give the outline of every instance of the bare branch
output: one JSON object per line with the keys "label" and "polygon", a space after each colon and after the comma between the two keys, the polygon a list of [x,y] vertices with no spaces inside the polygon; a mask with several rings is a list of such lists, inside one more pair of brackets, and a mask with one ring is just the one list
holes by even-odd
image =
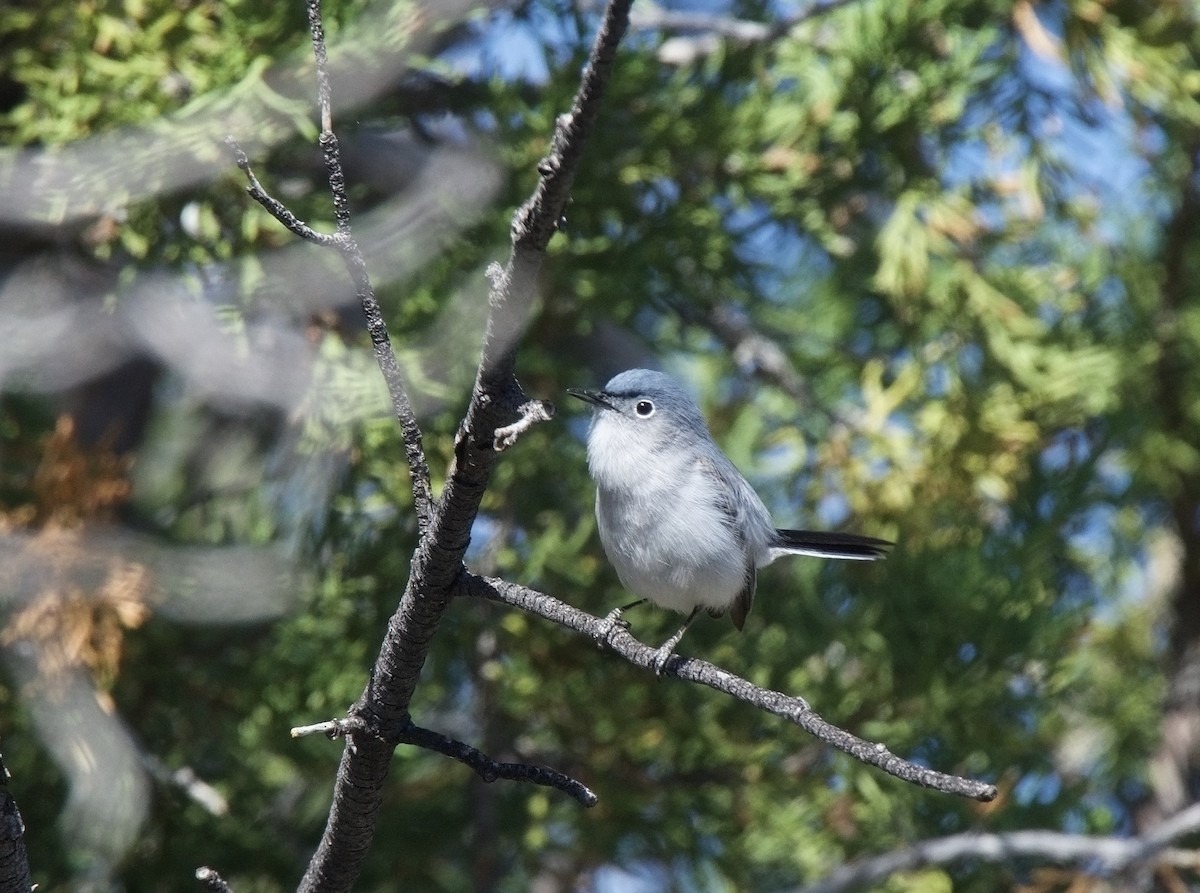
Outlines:
{"label": "bare branch", "polygon": [[632,0],[609,0],[570,111],[557,117],[549,152],[538,164],[539,181],[531,197],[515,213],[512,226],[513,251],[504,270],[489,274],[493,282],[489,296],[491,310],[485,335],[475,397],[466,421],[466,430],[474,432],[478,426],[477,410],[487,410],[487,402],[509,403],[512,410],[525,401],[513,377],[516,343],[528,309],[536,294],[537,277],[547,245],[564,218],[569,193],[581,161],[584,148],[597,119],[605,89],[610,78],[617,47],[627,27]]}
{"label": "bare branch", "polygon": [[854,0],[828,0],[828,2],[816,4],[803,11],[773,23],[754,22],[710,14],[667,9],[657,6],[642,6],[631,18],[631,25],[639,30],[654,30],[670,32],[685,31],[702,32],[744,44],[771,42],[780,39],[795,27],[858,1]]}
{"label": "bare branch", "polygon": [[735,18],[708,13],[670,9],[658,6],[644,5],[631,14],[631,26],[638,30],[651,30],[669,32],[699,32],[746,44],[766,41],[772,32],[772,24]]}
{"label": "bare branch", "polygon": [[338,141],[332,130],[331,89],[319,0],[307,0],[306,4],[314,52],[322,133],[319,138],[331,190],[338,237],[338,247],[345,265],[355,283],[357,295],[362,306],[377,363],[386,382],[395,415],[401,425],[419,530],[422,534],[427,530],[434,508],[428,464],[424,454],[421,431],[403,382],[403,375],[392,347],[382,313],[372,287],[364,258],[352,234],[347,190]]}
{"label": "bare branch", "polygon": [[[560,790],[587,807],[593,806],[599,801],[596,795],[579,781],[559,771],[536,765],[498,761],[472,746],[434,731],[409,723],[398,735],[398,744],[408,744],[431,750],[459,761],[473,769],[483,781],[490,783],[499,779],[524,781]],[[291,729],[292,738],[322,733],[331,739],[345,737],[348,733],[368,731],[360,719],[337,719]]]}
{"label": "bare branch", "polygon": [[579,781],[553,769],[528,764],[497,761],[472,746],[430,730],[411,725],[402,734],[403,742],[431,750],[459,761],[473,769],[482,780],[489,783],[499,779],[524,781],[560,790],[587,807],[594,806],[598,801],[597,795]]}
{"label": "bare branch", "polygon": [[[306,0],[306,5],[314,54],[318,95],[318,105],[322,134],[332,133],[332,118],[331,85],[328,69],[328,58],[320,7],[320,0]],[[338,217],[338,232],[349,229],[348,212]],[[344,181],[340,193],[345,200]],[[339,190],[335,187],[335,205]],[[343,211],[346,206],[343,200]]]}
{"label": "bare branch", "polygon": [[362,307],[377,363],[385,380],[395,415],[401,426],[419,531],[425,533],[434,510],[429,468],[424,454],[421,431],[404,385],[404,378],[393,349],[362,253],[352,233],[347,189],[337,138],[332,132],[331,97],[326,50],[318,0],[308,0],[307,7],[317,69],[318,99],[322,128],[319,140],[329,180],[337,230],[335,235],[318,232],[303,222],[264,189],[254,173],[247,157],[233,136],[225,141],[235,153],[236,163],[249,180],[248,193],[292,233],[316,244],[337,249],[353,281]]}
{"label": "bare branch", "polygon": [[514,423],[496,429],[494,437],[494,448],[498,453],[514,445],[521,435],[535,424],[539,422],[552,420],[556,411],[554,404],[548,401],[532,400],[521,405],[518,409],[519,419]]}
{"label": "bare branch", "polygon": [[247,193],[266,209],[274,218],[296,235],[306,240],[322,246],[333,247],[337,245],[337,238],[333,235],[317,231],[299,219],[283,204],[266,192],[257,178],[245,153],[236,139],[231,135],[226,138],[226,144],[235,154],[235,160],[238,167],[245,175],[249,184],[246,189]]}
{"label": "bare branch", "polygon": [[[996,796],[996,788],[989,784],[943,773],[914,764],[891,753],[883,744],[865,741],[829,723],[818,715],[803,699],[763,688],[702,660],[673,656],[662,673],[708,686],[796,724],[817,739],[865,763],[907,782],[954,795],[987,802]],[[601,619],[574,608],[550,596],[503,580],[464,573],[460,582],[460,593],[512,605],[604,641],[633,664],[653,669],[656,650],[637,641],[624,628],[611,626]]]}
{"label": "bare branch", "polygon": [[689,321],[706,329],[723,343],[739,369],[773,384],[802,405],[825,414],[833,421],[848,424],[848,420],[834,410],[829,410],[816,400],[808,384],[792,364],[782,346],[774,339],[754,328],[747,314],[735,305],[725,304],[706,310],[695,311],[687,307],[678,308],[682,316]]}
{"label": "bare branch", "polygon": [[772,382],[786,393],[802,403],[811,405],[815,402],[806,383],[794,367],[778,342],[754,328],[746,314],[734,306],[726,304],[714,307],[702,316],[702,324],[725,344],[738,367]]}
{"label": "bare branch", "polygon": [[[511,423],[527,400],[515,378],[516,345],[535,298],[537,280],[545,250],[562,216],[585,142],[595,120],[620,37],[627,27],[630,0],[610,0],[567,123],[560,123],[549,157],[538,167],[541,175],[535,194],[514,216],[512,253],[503,272],[493,278],[485,336],[471,401],[455,442],[455,451],[441,499],[434,509],[412,560],[408,584],[387,631],[368,686],[351,711],[331,809],[322,839],[300,885],[300,891],[348,891],[359,874],[375,830],[392,753],[410,725],[408,708],[434,635],[457,587],[472,529],[496,459],[495,431]],[[341,251],[360,291],[380,366],[392,389],[391,368],[384,361],[382,346],[395,364],[380,316],[366,289],[368,284],[362,259],[348,238]],[[334,174],[336,141],[328,130],[321,137],[335,198],[345,186]],[[307,0],[317,59],[321,60],[319,0]],[[420,442],[410,438],[406,427],[406,448]]]}
{"label": "bare branch", "polygon": [[1077,835],[1048,831],[1022,831],[997,834],[967,833],[923,841],[907,848],[842,866],[820,882],[799,889],[796,893],[839,893],[881,882],[895,873],[914,870],[931,865],[945,865],[967,859],[1006,863],[1017,857],[1031,857],[1054,863],[1087,863],[1101,873],[1117,873],[1154,861],[1170,843],[1182,836],[1200,830],[1200,803],[1182,811],[1143,837],[1125,838]]}
{"label": "bare branch", "polygon": [[752,375],[775,386],[795,400],[808,411],[819,413],[831,423],[856,431],[860,426],[852,415],[836,407],[829,407],[816,398],[808,382],[794,366],[778,340],[754,327],[749,316],[742,308],[730,303],[720,304],[710,308],[698,307],[681,300],[672,303],[673,310],[689,324],[702,328],[718,339],[726,348],[734,363],[743,374]]}

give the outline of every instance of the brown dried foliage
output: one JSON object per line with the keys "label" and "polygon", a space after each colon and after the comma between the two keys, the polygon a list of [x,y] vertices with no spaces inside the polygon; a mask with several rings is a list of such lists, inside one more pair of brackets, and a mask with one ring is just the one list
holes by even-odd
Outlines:
{"label": "brown dried foliage", "polygon": [[0,532],[14,547],[0,568],[0,581],[19,606],[0,633],[0,645],[11,646],[19,642],[35,646],[42,683],[49,684],[70,668],[86,667],[99,685],[111,682],[118,672],[125,630],[139,627],[145,621],[154,589],[151,575],[144,566],[112,553],[101,554],[89,546],[89,528],[111,522],[131,491],[128,477],[131,461],[102,446],[90,448],[77,443],[72,419],[64,415],[45,441],[39,462],[30,480],[31,503],[0,513]]}

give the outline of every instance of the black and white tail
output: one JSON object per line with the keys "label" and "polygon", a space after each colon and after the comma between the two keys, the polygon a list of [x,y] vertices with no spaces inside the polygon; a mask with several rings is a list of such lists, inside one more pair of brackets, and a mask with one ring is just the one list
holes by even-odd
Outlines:
{"label": "black and white tail", "polygon": [[880,539],[855,534],[776,529],[777,540],[772,545],[772,551],[778,554],[794,554],[825,558],[855,560],[874,560],[885,557],[893,543]]}

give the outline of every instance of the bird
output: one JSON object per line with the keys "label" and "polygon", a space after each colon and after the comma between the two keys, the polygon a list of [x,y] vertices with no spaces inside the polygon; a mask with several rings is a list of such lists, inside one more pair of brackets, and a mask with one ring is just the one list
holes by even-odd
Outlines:
{"label": "bird", "polygon": [[614,376],[602,389],[568,388],[567,393],[591,405],[592,414],[587,437],[587,461],[596,486],[596,514],[601,543],[622,584],[639,600],[608,613],[600,636],[606,640],[624,612],[647,601],[688,615],[682,627],[655,652],[652,665],[660,676],[689,626],[703,612],[718,618],[727,612],[740,632],[755,598],[758,569],[787,554],[858,561],[885,558],[891,541],[856,534],[776,528],[761,498],[715,442],[695,399],[681,383],[663,372],[634,368]]}

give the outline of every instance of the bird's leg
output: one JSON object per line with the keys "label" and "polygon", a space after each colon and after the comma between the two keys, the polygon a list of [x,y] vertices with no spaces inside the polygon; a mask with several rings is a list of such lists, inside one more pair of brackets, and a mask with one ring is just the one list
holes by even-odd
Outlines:
{"label": "bird's leg", "polygon": [[628,629],[628,623],[620,618],[622,613],[647,602],[646,598],[642,598],[624,606],[616,608],[609,612],[601,622],[601,626],[594,635],[598,645],[606,644],[614,629],[620,626]]}
{"label": "bird's leg", "polygon": [[689,627],[703,610],[703,606],[696,606],[679,630],[657,650],[652,662],[656,675],[660,676],[678,644]]}

